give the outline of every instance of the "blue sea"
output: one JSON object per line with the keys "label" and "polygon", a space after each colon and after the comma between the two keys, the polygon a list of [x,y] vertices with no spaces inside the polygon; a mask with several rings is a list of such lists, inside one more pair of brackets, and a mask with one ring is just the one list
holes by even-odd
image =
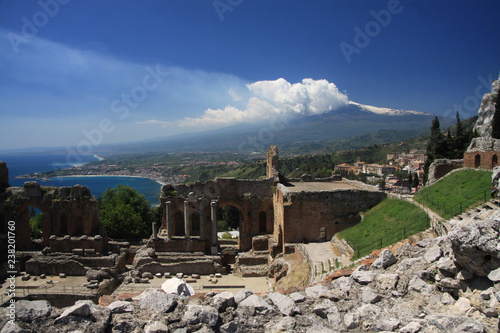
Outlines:
{"label": "blue sea", "polygon": [[65,186],[72,186],[78,184],[88,187],[93,195],[97,198],[108,188],[115,188],[119,185],[129,185],[145,196],[153,206],[159,204],[158,197],[160,191],[161,185],[155,181],[145,178],[112,176],[86,177],[59,177],[53,178],[47,181],[41,181],[38,179],[15,179],[14,177],[21,175],[67,168],[79,164],[84,164],[89,162],[99,160],[95,155],[79,155],[79,161],[67,161],[67,154],[0,154],[0,161],[5,161],[9,170],[9,183],[11,186],[22,187],[24,182],[33,180],[38,181],[40,185],[60,187]]}

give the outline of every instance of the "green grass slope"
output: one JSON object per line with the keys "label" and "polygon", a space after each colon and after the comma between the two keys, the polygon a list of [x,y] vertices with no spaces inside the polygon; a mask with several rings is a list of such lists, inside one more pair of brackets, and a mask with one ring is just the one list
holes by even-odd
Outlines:
{"label": "green grass slope", "polygon": [[447,219],[460,214],[468,209],[485,201],[490,199],[491,183],[492,172],[487,170],[469,169],[462,169],[444,177],[431,186],[423,188],[415,195],[414,199],[437,213],[444,218]]}
{"label": "green grass slope", "polygon": [[362,221],[356,225],[340,232],[337,236],[346,240],[355,250],[358,257],[368,254],[375,249],[379,249],[392,244],[406,238],[411,235],[428,228],[429,224],[429,219],[424,211],[411,203],[396,199],[386,199],[376,206],[366,212]]}

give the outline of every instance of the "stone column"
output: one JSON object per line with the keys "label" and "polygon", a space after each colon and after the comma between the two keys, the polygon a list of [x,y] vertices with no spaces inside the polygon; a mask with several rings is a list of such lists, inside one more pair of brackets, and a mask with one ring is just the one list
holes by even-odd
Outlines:
{"label": "stone column", "polygon": [[191,234],[190,229],[191,229],[189,215],[189,202],[187,199],[184,203],[184,211],[185,237],[187,239],[189,239]]}
{"label": "stone column", "polygon": [[200,240],[204,240],[205,239],[204,232],[204,213],[205,201],[202,197],[200,200],[199,198],[199,219],[200,227],[199,225],[200,235]]}
{"label": "stone column", "polygon": [[167,201],[166,204],[166,216],[167,234],[167,239],[170,240],[172,239],[172,205],[171,201]]}
{"label": "stone column", "polygon": [[212,223],[211,252],[213,254],[217,254],[217,206],[218,202],[216,200],[212,200],[214,201],[211,201],[211,217]]}
{"label": "stone column", "polygon": [[157,239],[157,222],[152,222],[152,237],[153,239]]}

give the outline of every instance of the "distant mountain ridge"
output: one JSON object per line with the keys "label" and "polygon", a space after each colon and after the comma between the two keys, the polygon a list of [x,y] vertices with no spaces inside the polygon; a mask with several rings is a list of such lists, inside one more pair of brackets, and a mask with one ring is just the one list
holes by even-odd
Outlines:
{"label": "distant mountain ridge", "polygon": [[[365,146],[373,144],[372,137],[363,135],[383,131],[397,131],[387,137],[407,139],[409,133],[421,134],[423,130],[429,130],[435,115],[418,111],[386,108],[366,105],[350,101],[345,106],[333,111],[314,115],[303,115],[295,117],[250,124],[240,124],[209,131],[185,133],[170,137],[150,139],[141,141],[117,144],[104,144],[93,147],[93,153],[105,156],[109,155],[130,154],[194,152],[231,152],[243,154],[264,153],[270,144],[278,145],[282,151],[297,151],[297,147],[318,146],[318,143],[327,143],[332,148],[332,141],[356,137],[356,146],[364,145],[360,140],[366,139]],[[456,123],[454,118],[440,117],[441,127],[445,128]],[[62,151],[67,152],[66,148],[48,148],[44,151],[53,152]],[[408,131],[404,136],[402,131]]]}
{"label": "distant mountain ridge", "polygon": [[365,105],[351,101],[349,101],[348,104],[356,106],[360,108],[361,110],[378,114],[385,115],[392,115],[397,116],[414,114],[415,115],[419,115],[434,116],[431,114],[418,111],[401,109],[396,109],[384,108],[367,105]]}
{"label": "distant mountain ridge", "polygon": [[[290,119],[273,122],[265,121],[255,124],[240,124],[209,131],[194,133],[186,133],[171,137],[126,144],[98,147],[98,154],[144,153],[163,152],[200,152],[231,151],[237,153],[250,154],[256,152],[263,153],[271,143],[286,149],[301,145],[342,139],[371,133],[383,130],[395,130],[400,131],[422,129],[429,129],[435,115],[418,111],[384,108],[361,104],[350,101],[347,105],[337,110],[315,115],[303,115]],[[453,124],[456,119],[439,117],[443,128]],[[370,145],[370,141],[365,144]]]}

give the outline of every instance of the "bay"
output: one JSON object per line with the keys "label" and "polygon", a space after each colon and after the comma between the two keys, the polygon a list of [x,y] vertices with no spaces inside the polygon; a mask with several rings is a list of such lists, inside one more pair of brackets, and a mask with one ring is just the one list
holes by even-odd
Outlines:
{"label": "bay", "polygon": [[65,154],[56,155],[52,154],[40,154],[8,155],[4,154],[0,156],[0,161],[5,161],[9,170],[9,185],[17,187],[22,187],[26,181],[37,181],[43,186],[52,186],[56,187],[71,186],[78,184],[89,188],[92,195],[98,198],[108,188],[117,188],[118,185],[127,185],[133,187],[147,199],[153,205],[158,205],[159,201],[158,197],[162,185],[148,178],[137,177],[115,176],[79,176],[57,177],[45,180],[26,178],[20,179],[12,178],[20,175],[53,170],[57,167],[61,169],[72,166],[76,164],[82,164],[97,160],[99,159],[93,155],[81,155],[81,163],[72,163],[67,161]]}

